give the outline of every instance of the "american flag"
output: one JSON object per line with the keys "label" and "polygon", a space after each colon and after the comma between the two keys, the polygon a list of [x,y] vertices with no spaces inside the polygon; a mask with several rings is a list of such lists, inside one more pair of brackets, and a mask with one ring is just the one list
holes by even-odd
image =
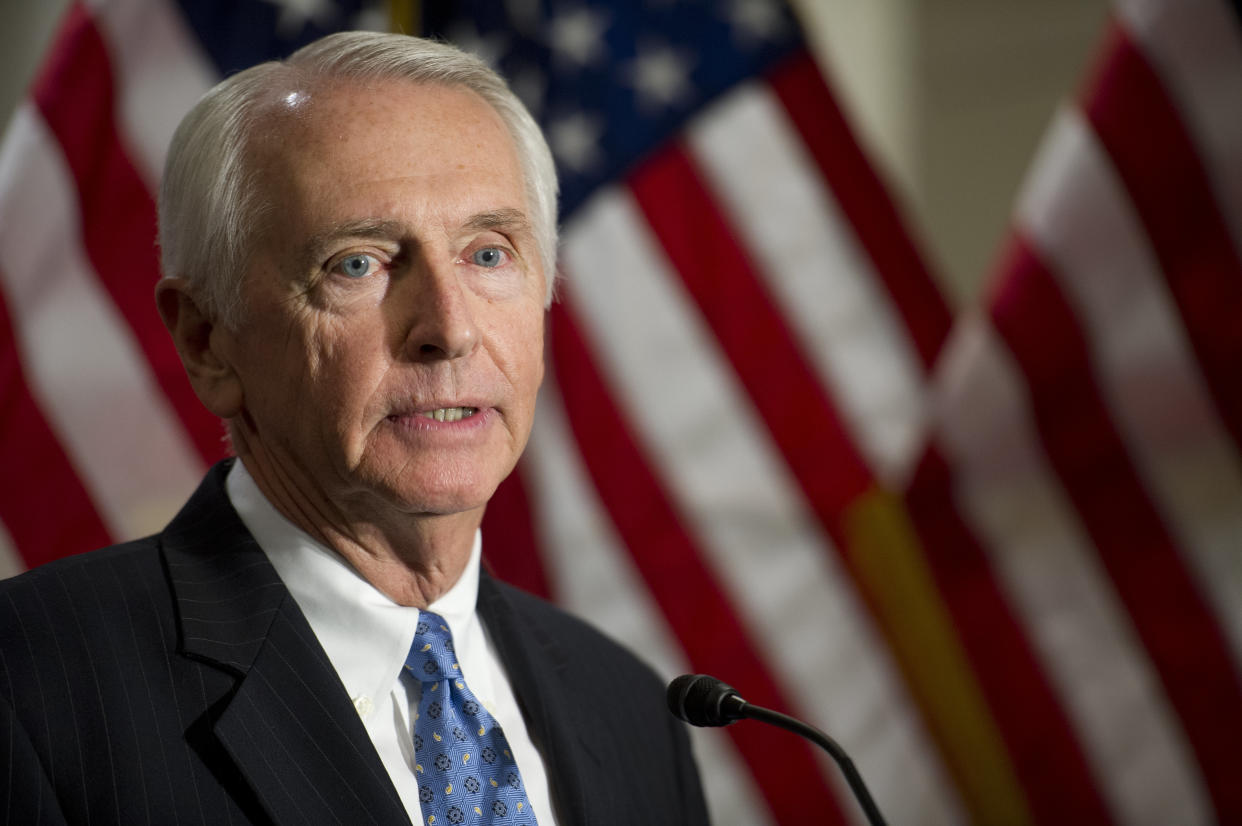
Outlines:
{"label": "american flag", "polygon": [[[507,75],[545,128],[562,173],[563,290],[549,317],[548,376],[528,454],[489,508],[484,531],[488,563],[501,576],[558,601],[627,643],[667,676],[693,670],[718,674],[753,702],[802,716],[845,745],[891,823],[1194,823],[1242,821],[1242,688],[1242,460],[1242,323],[1242,13],[1237,0],[1119,0],[1092,77],[1055,122],[1015,211],[1014,228],[983,304],[956,321],[802,41],[795,19],[777,2],[511,2],[424,3],[420,28],[476,51]],[[10,571],[158,529],[222,452],[221,427],[195,401],[151,301],[157,269],[153,198],[170,132],[195,99],[221,77],[337,29],[388,24],[360,3],[281,0],[100,0],[74,3],[0,150],[0,523],[0,565]],[[857,823],[861,818],[835,768],[790,735],[751,723],[695,734],[713,816],[717,824]]]}
{"label": "american flag", "polygon": [[1242,734],[1242,440],[1242,157],[1242,4],[1218,0],[1118,0],[1084,89],[1057,114],[1018,199],[1009,236],[980,309],[961,315],[937,365],[932,438],[909,483],[905,499],[988,714],[977,725],[997,757],[992,822],[1017,822],[1016,811],[1037,822],[1229,823],[1242,821],[1242,757],[1234,745]]}

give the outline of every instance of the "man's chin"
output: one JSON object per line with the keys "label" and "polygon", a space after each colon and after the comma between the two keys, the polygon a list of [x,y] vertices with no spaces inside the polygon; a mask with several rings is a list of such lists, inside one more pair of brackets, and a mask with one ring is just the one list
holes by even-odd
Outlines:
{"label": "man's chin", "polygon": [[497,482],[456,481],[450,483],[390,486],[380,494],[388,506],[396,511],[411,517],[423,517],[450,516],[460,514],[481,513],[497,487]]}
{"label": "man's chin", "polygon": [[445,495],[441,497],[427,498],[420,500],[402,503],[401,511],[411,517],[423,517],[427,518],[475,515],[480,517],[486,505],[486,499],[481,499],[470,497]]}

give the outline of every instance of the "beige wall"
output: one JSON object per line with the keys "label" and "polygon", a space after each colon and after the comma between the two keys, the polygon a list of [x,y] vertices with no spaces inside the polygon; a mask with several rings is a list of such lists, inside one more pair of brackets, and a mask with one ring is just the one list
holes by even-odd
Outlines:
{"label": "beige wall", "polygon": [[962,303],[973,299],[997,252],[1007,226],[1011,204],[1039,140],[1059,102],[1076,93],[1107,18],[1107,0],[794,0],[859,130],[867,136],[875,160],[886,172],[950,294]]}
{"label": "beige wall", "polygon": [[21,99],[31,81],[40,57],[44,52],[55,28],[69,0],[0,0],[0,55],[4,55],[0,73],[0,122],[7,123],[13,109]]}
{"label": "beige wall", "polygon": [[1021,179],[1057,105],[1078,94],[1105,22],[1107,8],[1103,0],[988,0],[939,0],[928,4],[920,17],[920,90],[916,98],[919,117],[917,207],[921,224],[934,243],[959,296],[974,295],[979,278],[994,264],[998,244],[1008,224],[1009,211]]}
{"label": "beige wall", "polygon": [[[970,300],[991,263],[1007,225],[1010,206],[1038,140],[1059,100],[1076,91],[1092,47],[1106,19],[1107,0],[793,0],[849,111],[925,243],[950,295],[962,302]],[[0,0],[0,54],[6,55],[0,78],[0,114],[5,120],[24,92],[68,0]]]}

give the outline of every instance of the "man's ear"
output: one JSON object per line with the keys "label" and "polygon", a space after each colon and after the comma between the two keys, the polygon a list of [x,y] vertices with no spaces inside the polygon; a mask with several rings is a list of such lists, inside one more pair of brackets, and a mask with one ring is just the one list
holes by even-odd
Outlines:
{"label": "man's ear", "polygon": [[241,413],[243,398],[241,382],[224,346],[232,339],[232,333],[205,313],[195,298],[188,281],[181,277],[162,278],[157,284],[155,292],[157,306],[164,324],[170,333],[193,388],[200,401],[214,414],[226,420]]}

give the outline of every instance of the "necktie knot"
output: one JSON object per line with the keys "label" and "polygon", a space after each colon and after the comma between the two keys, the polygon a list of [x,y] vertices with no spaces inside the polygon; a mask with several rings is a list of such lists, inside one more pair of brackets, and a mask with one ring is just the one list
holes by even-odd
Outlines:
{"label": "necktie knot", "polygon": [[460,669],[454,649],[451,633],[444,619],[438,615],[427,612],[421,612],[414,640],[406,659],[405,666],[415,678],[422,682],[438,683],[450,679],[460,679]]}

